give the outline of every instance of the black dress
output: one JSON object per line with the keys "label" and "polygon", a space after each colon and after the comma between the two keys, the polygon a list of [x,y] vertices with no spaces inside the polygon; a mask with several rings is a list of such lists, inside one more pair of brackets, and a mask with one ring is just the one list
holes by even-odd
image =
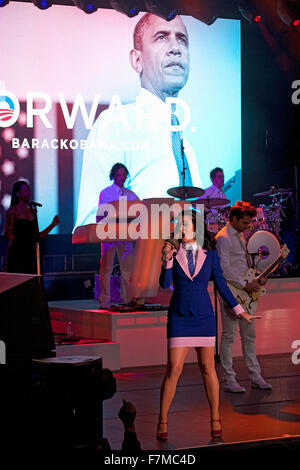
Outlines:
{"label": "black dress", "polygon": [[14,219],[12,232],[13,236],[8,245],[5,267],[5,271],[15,273],[20,273],[37,274],[37,269],[36,244],[38,242],[39,234],[36,219],[30,220],[23,218],[18,219]]}

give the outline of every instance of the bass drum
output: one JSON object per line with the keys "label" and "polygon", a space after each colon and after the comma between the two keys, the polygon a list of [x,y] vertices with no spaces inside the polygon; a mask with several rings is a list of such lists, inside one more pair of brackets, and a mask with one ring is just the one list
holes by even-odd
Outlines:
{"label": "bass drum", "polygon": [[278,239],[272,232],[265,230],[260,230],[253,233],[250,237],[247,244],[247,249],[249,254],[256,254],[254,266],[259,272],[263,272],[280,254],[280,243]]}

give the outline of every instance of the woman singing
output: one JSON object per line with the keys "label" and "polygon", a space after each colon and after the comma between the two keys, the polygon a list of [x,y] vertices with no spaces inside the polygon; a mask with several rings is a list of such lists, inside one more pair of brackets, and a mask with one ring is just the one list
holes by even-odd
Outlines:
{"label": "woman singing", "polygon": [[55,226],[59,224],[59,220],[58,215],[54,217],[52,222],[46,229],[39,233],[37,218],[36,212],[30,203],[31,199],[31,190],[29,185],[26,181],[20,180],[15,183],[12,190],[11,204],[6,216],[6,221],[4,229],[4,236],[9,241],[5,265],[5,271],[15,273],[22,273],[37,274],[36,243],[47,235]]}
{"label": "woman singing", "polygon": [[160,277],[160,284],[162,288],[168,288],[173,281],[174,291],[170,303],[168,314],[167,334],[168,340],[168,362],[165,376],[161,387],[160,404],[160,413],[157,431],[157,439],[162,440],[167,439],[167,417],[169,408],[174,397],[178,380],[189,348],[194,347],[196,351],[206,393],[210,408],[211,420],[211,437],[218,437],[222,435],[221,423],[219,409],[219,383],[215,368],[214,355],[215,349],[216,323],[213,309],[207,289],[209,280],[214,280],[220,294],[231,308],[234,314],[240,316],[250,323],[252,319],[260,317],[250,315],[244,312],[242,306],[238,304],[228,287],[223,277],[214,239],[210,233],[205,229],[203,247],[201,247],[197,230],[200,226],[199,215],[195,210],[183,212],[179,226],[181,239],[177,253],[172,244],[166,242],[163,248],[163,264]]}

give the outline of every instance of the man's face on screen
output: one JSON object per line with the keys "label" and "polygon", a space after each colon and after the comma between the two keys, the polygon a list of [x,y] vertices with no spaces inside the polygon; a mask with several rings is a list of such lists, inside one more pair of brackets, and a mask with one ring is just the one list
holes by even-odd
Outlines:
{"label": "man's face on screen", "polygon": [[187,82],[189,71],[189,48],[187,32],[184,24],[179,16],[169,22],[159,17],[152,15],[149,19],[148,25],[145,29],[142,42],[143,46],[142,51],[139,50],[141,67],[141,85],[163,99],[167,96],[176,96],[181,89]]}

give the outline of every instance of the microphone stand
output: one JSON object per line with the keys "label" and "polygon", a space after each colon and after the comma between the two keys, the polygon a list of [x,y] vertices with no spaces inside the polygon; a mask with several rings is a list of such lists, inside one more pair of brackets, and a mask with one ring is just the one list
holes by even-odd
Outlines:
{"label": "microphone stand", "polygon": [[[39,241],[37,241],[36,244],[36,251],[37,269],[37,275],[41,275],[40,253],[40,248]],[[31,204],[29,201],[28,203],[30,208],[34,216],[38,234],[39,232],[38,220],[37,215],[37,205],[35,204]]]}
{"label": "microphone stand", "polygon": [[185,189],[185,183],[186,171],[184,155],[184,152],[183,139],[181,135],[181,148],[182,166],[182,173],[181,171],[182,179],[183,194],[184,193],[183,199],[185,200],[187,196],[187,192],[186,194],[184,187]]}
{"label": "microphone stand", "polygon": [[249,253],[250,257],[251,255],[252,264],[251,268],[254,269],[255,269],[255,257],[260,255],[259,254],[258,252],[256,253]]}
{"label": "microphone stand", "polygon": [[300,211],[299,191],[298,178],[299,177],[298,170],[298,166],[296,161],[294,167],[295,190],[295,218],[296,228],[295,233],[296,231],[295,253],[295,257],[294,264],[296,267],[298,275],[300,274],[300,215],[299,217]]}

